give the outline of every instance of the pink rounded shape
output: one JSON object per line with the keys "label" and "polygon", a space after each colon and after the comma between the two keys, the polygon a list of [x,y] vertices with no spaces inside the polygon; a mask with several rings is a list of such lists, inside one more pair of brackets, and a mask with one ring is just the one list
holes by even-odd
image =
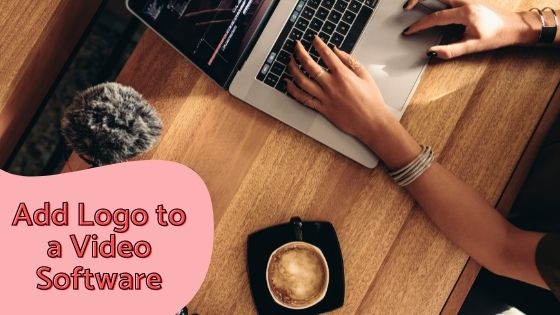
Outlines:
{"label": "pink rounded shape", "polygon": [[[211,258],[213,235],[213,215],[210,195],[203,181],[195,172],[180,164],[161,161],[140,161],[126,163],[66,174],[44,177],[19,177],[0,171],[0,245],[1,257],[0,282],[2,301],[0,308],[1,314],[28,314],[93,315],[106,314],[173,315],[191,300],[204,280]],[[117,285],[114,290],[88,290],[84,288],[84,278],[79,279],[80,290],[58,290],[54,288],[47,290],[37,290],[37,284],[44,284],[35,272],[43,265],[52,268],[51,273],[45,273],[51,280],[56,273],[62,272],[70,275],[76,266],[92,269],[91,273],[158,273],[162,279],[162,287],[159,291],[146,288],[146,279],[142,283],[142,290],[120,290]],[[80,246],[86,235],[98,234],[98,243],[109,239],[111,234],[115,234],[116,242],[128,240],[134,244],[143,240],[151,244],[151,255],[146,258],[133,257],[129,258],[92,258],[92,242],[88,247],[84,258],[78,258],[70,237],[74,233]],[[143,226],[130,225],[129,231],[120,233],[113,231],[117,226],[113,223],[106,226],[78,226],[78,203],[85,203],[83,219],[93,220],[95,211],[103,207],[112,211],[121,208],[132,210],[139,208],[145,209],[149,215],[149,221]],[[50,202],[52,210],[62,207],[63,202],[68,202],[68,226],[28,226],[24,220],[16,226],[11,226],[19,206],[23,201],[31,214],[46,202]],[[160,226],[154,209],[163,204],[168,213],[177,207],[186,213],[186,222],[179,226]],[[52,240],[59,241],[62,246],[62,258],[51,258],[47,255],[48,243]],[[141,253],[145,253],[145,246],[140,246]]]}

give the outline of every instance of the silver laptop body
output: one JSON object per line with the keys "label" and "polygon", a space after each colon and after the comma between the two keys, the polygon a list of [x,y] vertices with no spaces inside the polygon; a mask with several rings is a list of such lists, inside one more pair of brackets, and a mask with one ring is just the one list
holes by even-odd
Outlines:
{"label": "silver laptop body", "polygon": [[[351,53],[365,66],[375,79],[385,100],[394,116],[400,120],[419,82],[422,73],[428,62],[426,55],[427,49],[439,40],[441,34],[435,30],[410,37],[401,36],[402,31],[427,13],[420,9],[404,12],[402,0],[379,0],[374,10]],[[229,84],[229,92],[236,97],[357,162],[369,168],[373,168],[378,164],[378,160],[370,150],[356,139],[342,132],[318,113],[300,104],[285,94],[257,79],[259,73],[270,56],[270,52],[284,27],[292,17],[297,6],[301,6],[301,0],[279,0],[267,23],[248,56]],[[136,15],[142,19],[137,13],[131,10]],[[352,0],[343,0],[348,3]]]}

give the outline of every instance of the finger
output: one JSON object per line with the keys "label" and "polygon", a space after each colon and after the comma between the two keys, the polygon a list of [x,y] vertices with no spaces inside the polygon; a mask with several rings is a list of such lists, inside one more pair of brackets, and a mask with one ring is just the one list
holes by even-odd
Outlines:
{"label": "finger", "polygon": [[313,43],[314,48],[316,49],[320,56],[327,66],[330,72],[334,74],[338,73],[338,72],[346,70],[346,66],[342,62],[340,59],[334,52],[319,36],[315,36]]}
{"label": "finger", "polygon": [[313,79],[312,81],[316,81],[319,85],[324,87],[328,81],[328,77],[331,75],[327,72],[323,73],[325,70],[318,64],[314,61],[300,41],[297,41],[296,46],[295,53],[303,68]]}
{"label": "finger", "polygon": [[292,57],[289,63],[288,68],[294,79],[297,85],[302,89],[313,96],[322,100],[324,95],[323,90],[319,84],[309,78],[303,73],[301,69],[299,69],[294,58]]}
{"label": "finger", "polygon": [[474,53],[480,51],[480,49],[477,49],[478,45],[478,40],[466,40],[451,44],[447,45],[442,45],[431,47],[427,55],[436,56],[442,59],[449,59],[454,58],[468,54]]}
{"label": "finger", "polygon": [[312,109],[316,110],[320,112],[323,108],[322,103],[318,99],[307,93],[301,89],[294,83],[288,80],[286,80],[287,87],[288,93],[294,97],[298,101],[302,104]]}
{"label": "finger", "polygon": [[406,10],[410,10],[412,9],[418,4],[419,0],[410,0],[405,3],[403,8]]}
{"label": "finger", "polygon": [[452,24],[466,24],[466,19],[463,8],[454,8],[452,9],[444,10],[433,13],[421,19],[407,28],[403,33],[405,35],[411,35],[430,28],[437,26],[444,26]]}
{"label": "finger", "polygon": [[335,47],[334,52],[346,66],[351,70],[359,77],[362,79],[367,80],[371,78],[370,74],[369,73],[362,64],[349,54]]}

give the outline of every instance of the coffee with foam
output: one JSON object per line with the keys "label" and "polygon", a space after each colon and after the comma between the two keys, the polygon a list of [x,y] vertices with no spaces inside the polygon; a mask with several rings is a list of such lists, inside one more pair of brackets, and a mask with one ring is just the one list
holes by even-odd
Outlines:
{"label": "coffee with foam", "polygon": [[279,304],[286,307],[294,309],[302,309],[310,307],[321,301],[324,297],[328,288],[329,278],[328,266],[325,258],[320,249],[308,243],[302,242],[293,242],[284,245],[273,252],[269,260],[267,271],[267,282],[269,290],[275,301]]}

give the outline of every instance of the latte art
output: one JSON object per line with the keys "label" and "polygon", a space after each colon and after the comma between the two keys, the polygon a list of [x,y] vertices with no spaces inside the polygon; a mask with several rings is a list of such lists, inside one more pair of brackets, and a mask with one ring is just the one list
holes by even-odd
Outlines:
{"label": "latte art", "polygon": [[306,308],[314,305],[324,298],[328,284],[328,268],[324,257],[318,248],[303,242],[295,242],[286,245],[277,250],[271,257],[268,265],[267,276],[270,291],[276,301],[285,306],[293,308]]}

